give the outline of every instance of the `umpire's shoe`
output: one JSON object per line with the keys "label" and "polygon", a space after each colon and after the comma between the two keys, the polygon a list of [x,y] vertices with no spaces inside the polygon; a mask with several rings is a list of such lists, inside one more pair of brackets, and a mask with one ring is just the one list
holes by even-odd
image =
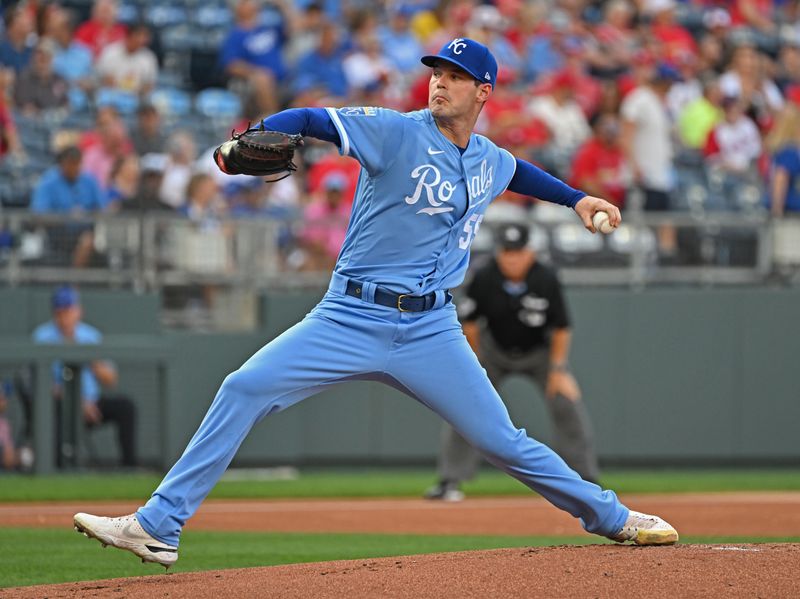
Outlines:
{"label": "umpire's shoe", "polygon": [[443,480],[424,492],[423,498],[431,500],[438,500],[446,502],[459,502],[464,500],[465,496],[464,492],[460,490],[458,483],[453,481]]}
{"label": "umpire's shoe", "polygon": [[74,529],[88,537],[96,538],[105,547],[109,545],[129,551],[140,557],[143,563],[148,562],[158,563],[168,568],[178,560],[178,549],[155,539],[142,528],[134,514],[115,518],[96,516],[84,513],[79,513],[74,516]]}
{"label": "umpire's shoe", "polygon": [[632,541],[638,545],[673,545],[679,540],[678,532],[668,523],[659,517],[638,512],[631,510],[627,519],[621,530],[608,538],[621,543]]}

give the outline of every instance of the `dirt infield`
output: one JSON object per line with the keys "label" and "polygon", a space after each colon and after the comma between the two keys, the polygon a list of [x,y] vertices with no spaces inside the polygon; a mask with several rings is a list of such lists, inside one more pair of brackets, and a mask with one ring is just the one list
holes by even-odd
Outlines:
{"label": "dirt infield", "polygon": [[[581,547],[555,547],[438,554],[154,576],[0,590],[0,598],[142,596],[217,598],[224,596],[293,597],[507,597],[517,599],[524,597],[791,597],[800,597],[800,544],[679,545],[675,547],[646,548],[600,545]],[[538,498],[473,498],[458,504],[444,504],[411,499],[387,500],[207,501],[191,522],[191,529],[216,530],[415,533],[424,534],[581,535],[577,522]],[[800,536],[800,492],[626,496],[622,500],[636,509],[660,513],[684,535],[765,536]],[[131,503],[83,504],[0,505],[0,528],[7,526],[71,526],[71,515],[77,510],[113,515],[129,513],[137,506]]]}
{"label": "dirt infield", "polygon": [[[192,530],[389,533],[420,534],[466,534],[527,536],[540,535],[579,535],[584,533],[576,520],[538,497],[516,497],[512,498],[471,498],[461,503],[449,504],[413,499],[296,500],[232,501],[210,500],[204,503],[189,525]],[[622,500],[634,509],[662,515],[684,535],[735,536],[800,536],[800,492],[761,492],[757,493],[724,493],[624,496]],[[53,504],[0,505],[0,528],[9,526],[71,527],[74,512],[84,511],[101,515],[121,515],[133,512],[140,504],[131,502],[103,503],[78,502]]]}
{"label": "dirt infield", "polygon": [[764,598],[797,597],[800,592],[800,544],[759,545],[694,545],[654,548],[600,545],[498,550],[345,561],[154,576],[0,590],[0,596],[24,599],[83,597],[191,597],[195,599],[231,597],[298,598],[334,599],[363,597],[398,598],[524,598],[533,597],[566,598],[581,597],[646,599],[667,597],[726,598]]}

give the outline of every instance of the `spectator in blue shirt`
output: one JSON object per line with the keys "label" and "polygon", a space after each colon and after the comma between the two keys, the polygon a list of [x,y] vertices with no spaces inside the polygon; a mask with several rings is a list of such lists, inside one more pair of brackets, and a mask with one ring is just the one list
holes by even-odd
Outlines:
{"label": "spectator in blue shirt", "polygon": [[518,73],[522,65],[520,58],[513,45],[505,35],[506,30],[509,24],[495,6],[484,4],[474,8],[469,22],[467,26],[470,38],[483,42],[490,50],[503,70]]}
{"label": "spectator in blue shirt", "polygon": [[56,45],[56,49],[53,59],[53,70],[70,84],[70,100],[73,107],[79,108],[85,107],[87,101],[86,93],[92,90],[95,82],[92,68],[93,62],[93,56],[91,50],[74,38],[75,25],[69,11],[59,10],[54,12],[52,28],[52,38]]}
{"label": "spectator in blue shirt", "polygon": [[[136,461],[135,441],[136,429],[136,408],[129,398],[119,395],[110,395],[102,390],[114,389],[118,380],[116,367],[110,361],[98,360],[81,366],[79,392],[84,421],[89,428],[108,422],[115,423],[121,453],[122,465],[135,467]],[[43,344],[99,344],[103,341],[101,331],[81,321],[83,314],[79,294],[73,286],[63,286],[56,289],[51,298],[52,319],[36,328],[32,334],[33,342]],[[53,394],[56,405],[57,429],[57,448],[61,447],[60,422],[62,411],[62,403],[65,399],[64,365],[60,360],[52,364],[53,382]]]}
{"label": "spectator in blue shirt", "polygon": [[258,112],[272,114],[280,107],[277,83],[283,80],[287,74],[282,53],[287,39],[283,16],[276,10],[262,13],[258,2],[254,0],[238,0],[234,7],[236,23],[223,42],[220,52],[220,63],[228,77],[246,82],[248,96],[254,101]]}
{"label": "spectator in blue shirt", "polygon": [[3,37],[0,41],[0,65],[11,68],[18,74],[29,64],[32,52],[32,44],[33,22],[31,17],[26,9],[18,5],[7,8],[4,14],[5,31]]}
{"label": "spectator in blue shirt", "polygon": [[[107,200],[95,178],[91,174],[81,172],[82,153],[77,147],[69,146],[59,152],[57,159],[58,164],[45,172],[34,190],[30,207],[32,212],[42,214],[80,215],[84,213],[101,211],[105,209]],[[66,223],[50,228],[49,234],[51,249],[57,258],[70,254],[72,266],[79,267],[87,266],[93,256],[94,242],[92,225],[84,223]]]}
{"label": "spectator in blue shirt", "polygon": [[384,55],[402,75],[412,75],[420,70],[419,56],[424,53],[421,45],[410,29],[410,17],[413,13],[413,6],[401,4],[391,8],[388,25],[380,28],[378,35],[382,45]]}
{"label": "spectator in blue shirt", "polygon": [[81,172],[82,153],[78,147],[69,146],[59,152],[56,165],[45,171],[34,191],[31,206],[31,210],[36,213],[52,213],[71,214],[104,210],[105,205],[104,197],[99,185],[92,175]]}
{"label": "spectator in blue shirt", "polygon": [[792,103],[786,106],[777,119],[764,143],[771,154],[771,165],[768,200],[769,208],[772,215],[778,218],[782,217],[787,213],[800,214],[800,109]]}
{"label": "spectator in blue shirt", "polygon": [[294,83],[294,89],[296,93],[306,95],[300,103],[306,104],[313,104],[315,99],[325,98],[326,103],[335,104],[337,100],[345,100],[350,92],[342,63],[347,53],[345,44],[340,41],[338,26],[332,23],[325,23],[322,28],[318,47],[300,59],[295,69],[297,73]]}

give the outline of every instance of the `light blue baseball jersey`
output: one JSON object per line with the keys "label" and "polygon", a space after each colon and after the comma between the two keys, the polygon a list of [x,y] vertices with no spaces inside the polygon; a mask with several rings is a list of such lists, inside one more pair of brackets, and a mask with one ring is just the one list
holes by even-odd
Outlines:
{"label": "light blue baseball jersey", "polygon": [[349,227],[334,271],[352,279],[376,283],[398,292],[425,294],[431,291],[456,287],[462,282],[468,265],[470,246],[489,203],[506,189],[514,174],[516,162],[512,154],[480,135],[473,133],[464,154],[440,132],[429,110],[401,113],[389,109],[368,107],[327,108],[340,137],[340,152],[356,159],[363,166],[358,183]]}

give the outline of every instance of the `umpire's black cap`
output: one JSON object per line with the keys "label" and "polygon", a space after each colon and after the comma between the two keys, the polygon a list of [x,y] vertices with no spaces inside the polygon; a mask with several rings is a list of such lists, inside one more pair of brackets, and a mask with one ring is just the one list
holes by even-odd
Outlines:
{"label": "umpire's black cap", "polygon": [[499,248],[505,250],[518,250],[527,246],[529,239],[529,230],[526,225],[517,223],[506,223],[496,229],[496,243]]}

